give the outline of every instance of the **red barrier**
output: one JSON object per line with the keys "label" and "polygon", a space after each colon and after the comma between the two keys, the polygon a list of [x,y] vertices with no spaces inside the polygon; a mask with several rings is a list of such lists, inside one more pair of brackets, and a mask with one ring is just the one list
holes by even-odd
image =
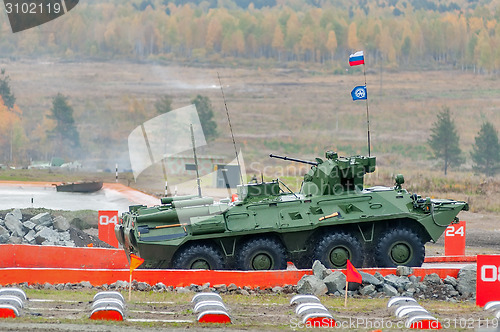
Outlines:
{"label": "red barrier", "polygon": [[100,269],[119,269],[128,268],[129,266],[124,250],[103,248],[79,248],[56,246],[21,245],[5,244],[1,244],[0,247],[0,268],[22,267],[25,268],[77,268]]}
{"label": "red barrier", "polygon": [[477,256],[427,256],[429,257],[425,257],[424,263],[441,263],[450,262],[461,263],[476,262],[477,258]]}
{"label": "red barrier", "polygon": [[483,306],[490,301],[500,301],[500,255],[478,255],[477,261],[476,292],[476,305]]}
{"label": "red barrier", "polygon": [[461,256],[465,255],[466,233],[466,221],[460,221],[459,223],[450,225],[446,228],[444,237],[445,243],[445,256]]}
{"label": "red barrier", "polygon": [[[146,270],[136,269],[134,273],[134,279],[140,282],[145,282],[151,285],[161,282],[167,286],[184,287],[193,284],[201,285],[208,282],[212,285],[223,284],[228,285],[232,283],[239,287],[247,286],[252,287],[269,288],[286,285],[295,285],[306,274],[312,274],[311,270],[262,271],[216,271],[194,270]],[[119,280],[129,281],[129,269],[83,269],[29,268],[5,268],[0,270],[0,285],[19,283],[40,284],[48,283],[52,284],[63,283],[79,283],[86,280],[95,286],[114,283]],[[455,268],[428,269],[422,268],[414,268],[414,275],[422,277],[431,273],[436,273],[442,278],[448,276],[457,277],[459,269]],[[396,269],[359,269],[370,274],[378,272],[384,275],[396,273]]]}
{"label": "red barrier", "polygon": [[112,246],[118,249],[119,244],[114,231],[115,225],[119,224],[118,223],[119,215],[118,217],[119,211],[115,211],[99,210],[98,213],[98,229],[99,239]]}

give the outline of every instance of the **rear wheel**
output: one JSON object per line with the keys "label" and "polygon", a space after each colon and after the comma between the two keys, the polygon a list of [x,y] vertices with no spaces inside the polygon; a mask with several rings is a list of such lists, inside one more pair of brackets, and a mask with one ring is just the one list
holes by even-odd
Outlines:
{"label": "rear wheel", "polygon": [[375,259],[379,267],[396,267],[400,265],[418,267],[422,265],[425,255],[425,249],[423,241],[420,238],[417,233],[409,229],[403,228],[401,229],[393,229],[384,233],[379,240],[375,250]]}
{"label": "rear wheel", "polygon": [[172,262],[172,268],[177,269],[194,269],[215,270],[224,269],[224,259],[218,250],[210,245],[202,244],[194,244],[181,249],[175,256]]}
{"label": "rear wheel", "polygon": [[286,251],[282,244],[277,240],[265,238],[258,238],[250,240],[243,245],[237,256],[236,261],[238,268],[242,270],[277,270],[286,269],[287,262],[286,261]]}
{"label": "rear wheel", "polygon": [[320,238],[317,246],[314,252],[314,259],[320,261],[328,268],[334,269],[341,268],[345,268],[347,264],[347,260],[350,260],[354,266],[359,267],[363,265],[363,248],[359,240],[354,235],[343,232],[337,232],[333,233],[329,233],[325,234]]}

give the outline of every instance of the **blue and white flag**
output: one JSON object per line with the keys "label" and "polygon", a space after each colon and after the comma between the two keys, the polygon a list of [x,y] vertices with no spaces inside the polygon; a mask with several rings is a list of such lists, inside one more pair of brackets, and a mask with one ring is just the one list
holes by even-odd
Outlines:
{"label": "blue and white flag", "polygon": [[366,86],[356,86],[351,92],[351,94],[353,101],[360,100],[366,100],[367,98],[367,93]]}

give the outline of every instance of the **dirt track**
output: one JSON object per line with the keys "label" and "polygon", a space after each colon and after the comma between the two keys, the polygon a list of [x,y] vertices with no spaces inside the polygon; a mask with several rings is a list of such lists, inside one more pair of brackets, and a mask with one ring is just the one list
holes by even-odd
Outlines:
{"label": "dirt track", "polygon": [[[467,212],[460,212],[459,216],[460,220],[466,221],[466,255],[489,254],[500,254],[500,221],[497,215],[491,214]],[[434,244],[430,243],[426,245],[426,255],[431,256],[440,255],[444,255],[444,235]]]}
{"label": "dirt track", "polygon": [[[132,330],[151,331],[179,329],[190,329],[207,331],[207,325],[197,323],[190,301],[195,293],[159,293],[133,292],[132,301],[127,301],[126,322],[97,322],[89,320],[91,300],[96,291],[40,291],[29,291],[29,301],[23,318],[18,318],[16,322],[9,320],[1,325],[1,331],[31,330],[36,331],[115,331]],[[231,315],[233,323],[228,327],[232,330],[256,331],[261,330],[288,330],[294,328],[301,329],[299,321],[292,308],[289,304],[292,294],[245,295],[231,294],[223,294],[222,298]],[[354,326],[356,330],[367,331],[391,326],[395,327],[399,320],[386,308],[388,298],[374,299],[349,298],[347,309],[344,306],[342,297],[322,296],[321,301],[329,310],[337,321],[350,328]],[[491,328],[493,316],[476,307],[472,302],[451,303],[427,300],[418,302],[438,318],[444,326],[448,326],[449,331],[459,330],[460,324],[476,328],[489,323]],[[134,320],[149,320],[149,322],[138,322]],[[125,300],[129,294],[123,292]],[[221,326],[216,326],[219,331]]]}

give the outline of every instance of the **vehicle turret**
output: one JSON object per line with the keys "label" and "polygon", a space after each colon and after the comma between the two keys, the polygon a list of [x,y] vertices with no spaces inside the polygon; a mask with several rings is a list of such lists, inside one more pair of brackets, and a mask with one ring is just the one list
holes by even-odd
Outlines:
{"label": "vehicle turret", "polygon": [[293,161],[312,165],[311,169],[304,175],[304,181],[300,192],[306,196],[331,195],[336,195],[350,191],[359,191],[363,190],[364,180],[364,175],[375,171],[376,161],[375,157],[356,156],[352,157],[339,157],[337,153],[332,151],[325,152],[325,161],[317,157],[315,162],[286,157],[278,156],[271,154],[270,157]]}

